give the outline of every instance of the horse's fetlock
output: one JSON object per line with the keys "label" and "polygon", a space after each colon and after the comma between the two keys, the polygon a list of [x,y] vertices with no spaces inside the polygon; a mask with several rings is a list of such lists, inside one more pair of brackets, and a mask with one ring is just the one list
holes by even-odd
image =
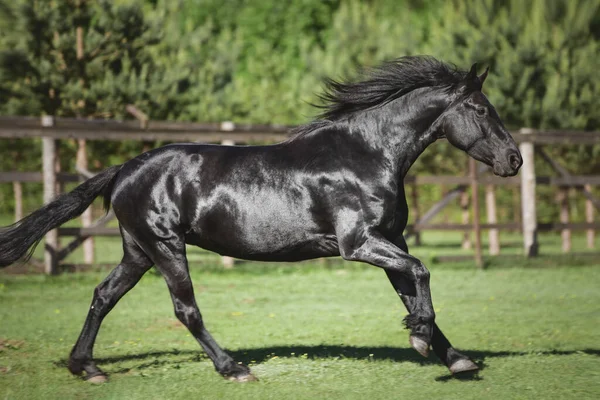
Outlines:
{"label": "horse's fetlock", "polygon": [[81,375],[85,370],[85,364],[89,362],[89,360],[82,359],[78,359],[73,357],[70,357],[68,361],[68,366],[67,366],[70,372],[75,375]]}
{"label": "horse's fetlock", "polygon": [[424,315],[409,314],[404,318],[403,322],[406,328],[414,332],[418,332],[422,330],[426,330],[430,331],[433,323],[435,319],[435,314],[429,315],[428,314]]}
{"label": "horse's fetlock", "polygon": [[403,323],[407,329],[412,329],[421,324],[421,320],[420,319],[417,315],[413,314],[409,314],[403,319]]}
{"label": "horse's fetlock", "polygon": [[244,364],[235,362],[234,360],[230,360],[216,370],[225,377],[229,377],[248,374],[250,373],[250,368]]}

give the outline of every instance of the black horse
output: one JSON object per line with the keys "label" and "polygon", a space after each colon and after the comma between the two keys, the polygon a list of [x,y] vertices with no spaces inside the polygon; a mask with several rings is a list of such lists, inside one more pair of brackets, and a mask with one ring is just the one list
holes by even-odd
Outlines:
{"label": "black horse", "polygon": [[265,261],[292,261],[341,255],[345,260],[365,262],[383,268],[409,312],[404,322],[410,330],[410,345],[426,357],[430,347],[453,374],[478,369],[476,364],[453,348],[436,324],[429,286],[430,274],[422,262],[409,254],[403,235],[409,214],[402,180],[417,157],[438,138],[446,137],[451,144],[493,168],[495,175],[514,176],[522,164],[520,152],[493,107],[481,91],[488,70],[478,77],[475,64],[467,73],[429,57],[404,57],[363,73],[363,79],[352,84],[328,81],[322,115],[315,121],[295,130],[289,140],[270,146],[223,146],[200,144],[175,144],[152,150],[118,166],[110,167],[17,223],[0,231],[0,267],[16,262],[50,230],[81,214],[96,197],[103,195],[107,209],[111,204],[120,224],[124,254],[121,262],[95,290],[92,303],[81,333],[70,355],[69,368],[73,374],[84,374],[92,382],[104,382],[107,376],[96,366],[91,352],[103,318],[153,265],[162,273],[170,291],[177,317],[195,337],[223,377],[237,381],[255,380],[248,367],[236,362],[218,346],[205,327],[195,299],[186,256],[186,243],[236,258]]}

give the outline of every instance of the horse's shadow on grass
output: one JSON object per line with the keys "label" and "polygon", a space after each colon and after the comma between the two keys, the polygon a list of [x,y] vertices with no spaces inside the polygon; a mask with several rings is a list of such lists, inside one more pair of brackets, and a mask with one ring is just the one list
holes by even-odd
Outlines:
{"label": "horse's shadow on grass", "polygon": [[[410,348],[384,347],[364,347],[331,345],[301,346],[277,346],[231,350],[227,352],[236,360],[251,365],[261,364],[273,358],[336,359],[369,360],[369,361],[386,360],[401,362],[411,362],[423,365],[441,365],[439,360],[433,354],[428,358],[423,358]],[[178,369],[181,363],[204,361],[208,359],[204,353],[199,350],[180,350],[174,349],[167,351],[159,351],[98,358],[94,360],[100,365],[113,364],[130,361],[138,361],[142,363],[126,368],[118,368],[110,372],[114,374],[123,374],[135,370],[142,370],[153,367],[170,365]],[[487,367],[485,361],[489,359],[510,357],[584,354],[600,356],[600,349],[584,349],[567,351],[555,350],[532,352],[501,351],[476,350],[463,352],[477,363],[481,371]],[[444,375],[437,377],[436,381],[445,382],[453,379],[466,380],[478,380],[483,379],[476,373],[474,374]],[[54,363],[58,366],[66,366],[66,360]],[[172,359],[178,356],[184,356],[184,358]]]}

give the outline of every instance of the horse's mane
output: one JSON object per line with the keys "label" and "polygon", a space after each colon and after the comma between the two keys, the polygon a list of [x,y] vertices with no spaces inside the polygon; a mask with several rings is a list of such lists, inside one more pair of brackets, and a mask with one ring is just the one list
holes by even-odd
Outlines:
{"label": "horse's mane", "polygon": [[354,112],[382,106],[416,89],[424,87],[444,87],[451,90],[464,80],[467,75],[466,71],[459,70],[456,66],[444,63],[430,56],[406,56],[398,59],[386,62],[377,67],[359,71],[359,80],[354,82],[338,81],[330,79],[325,79],[325,92],[318,97],[323,101],[323,105],[314,105],[324,111],[312,122],[297,127],[290,132],[296,137],[323,127],[337,120]]}
{"label": "horse's mane", "polygon": [[322,119],[335,120],[350,113],[383,105],[400,97],[418,88],[440,86],[453,87],[464,79],[467,73],[459,70],[454,66],[444,63],[430,56],[409,56],[386,62],[377,67],[360,71],[359,77],[363,78],[356,82],[344,82],[327,79],[325,83],[325,93],[319,96],[325,103],[316,107],[324,110],[317,118]]}

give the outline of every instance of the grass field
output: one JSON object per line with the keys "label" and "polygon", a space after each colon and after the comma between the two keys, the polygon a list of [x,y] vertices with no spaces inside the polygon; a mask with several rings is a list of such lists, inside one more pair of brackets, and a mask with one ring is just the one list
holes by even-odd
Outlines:
{"label": "grass field", "polygon": [[[479,272],[469,264],[432,265],[432,289],[438,322],[452,342],[483,366],[479,376],[464,380],[453,378],[432,354],[427,360],[408,347],[408,333],[400,324],[405,312],[382,272],[374,267],[339,262],[290,264],[244,264],[229,272],[205,263],[193,263],[192,272],[198,301],[210,332],[239,360],[251,365],[260,382],[245,384],[229,383],[220,377],[184,327],[175,318],[163,278],[151,272],[121,302],[105,320],[95,350],[100,367],[110,374],[110,383],[96,387],[69,375],[64,363],[82,325],[94,288],[107,272],[90,272],[49,277],[38,275],[0,275],[0,399],[214,399],[224,398],[281,399],[381,399],[385,398],[436,399],[600,399],[600,264],[583,266],[570,260],[567,267],[548,257],[537,266],[521,267],[507,264]],[[423,248],[423,257],[432,256],[433,249]]]}

